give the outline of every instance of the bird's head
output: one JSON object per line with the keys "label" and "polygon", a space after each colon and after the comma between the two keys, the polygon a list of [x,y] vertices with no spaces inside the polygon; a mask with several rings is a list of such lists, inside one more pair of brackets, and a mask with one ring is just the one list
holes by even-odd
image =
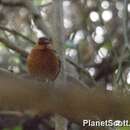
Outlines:
{"label": "bird's head", "polygon": [[51,48],[52,48],[52,40],[48,38],[44,37],[40,37],[38,40],[37,44],[36,45],[37,50],[38,49]]}
{"label": "bird's head", "polygon": [[47,45],[52,44],[52,40],[48,38],[44,37],[40,37],[38,40],[38,44],[41,45]]}

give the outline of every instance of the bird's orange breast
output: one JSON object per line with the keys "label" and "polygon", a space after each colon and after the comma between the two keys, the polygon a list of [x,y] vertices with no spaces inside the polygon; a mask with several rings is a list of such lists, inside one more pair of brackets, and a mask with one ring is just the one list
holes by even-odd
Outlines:
{"label": "bird's orange breast", "polygon": [[27,64],[29,72],[31,75],[39,78],[45,80],[43,79],[55,80],[60,70],[60,62],[56,55],[55,56],[55,52],[52,50],[47,48],[45,49],[39,49],[36,48],[32,49],[32,50],[27,59]]}

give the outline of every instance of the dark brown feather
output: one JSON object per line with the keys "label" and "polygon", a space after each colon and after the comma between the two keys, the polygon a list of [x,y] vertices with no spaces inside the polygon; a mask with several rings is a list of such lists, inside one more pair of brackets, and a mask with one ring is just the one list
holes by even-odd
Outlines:
{"label": "dark brown feather", "polygon": [[60,71],[61,64],[59,59],[56,55],[55,52],[46,45],[41,45],[37,44],[32,50],[27,59],[27,64],[29,72],[31,75],[44,80],[46,79],[51,80],[55,80],[57,77]]}

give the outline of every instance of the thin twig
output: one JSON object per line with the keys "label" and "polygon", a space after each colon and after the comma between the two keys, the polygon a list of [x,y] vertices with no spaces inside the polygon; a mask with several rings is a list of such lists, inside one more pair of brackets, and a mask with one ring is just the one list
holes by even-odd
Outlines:
{"label": "thin twig", "polygon": [[16,31],[17,30],[10,29],[6,27],[0,26],[0,28],[1,30],[9,32],[15,35],[17,35],[28,41],[33,44],[35,44],[35,42],[30,39],[22,34]]}
{"label": "thin twig", "polygon": [[25,57],[27,57],[28,53],[22,49],[21,49],[17,47],[10,41],[0,37],[0,42],[1,42],[7,47],[15,51]]}
{"label": "thin twig", "polygon": [[124,14],[123,21],[123,29],[124,33],[122,34],[124,34],[124,38],[125,46],[126,48],[130,49],[128,37],[128,9],[127,11],[128,0],[124,0],[124,4],[123,13]]}
{"label": "thin twig", "polygon": [[96,85],[96,83],[92,76],[89,74],[89,72],[84,69],[84,68],[77,64],[73,61],[68,58],[66,58],[66,61],[72,65],[79,71],[84,73],[90,81],[92,83],[90,84]]}

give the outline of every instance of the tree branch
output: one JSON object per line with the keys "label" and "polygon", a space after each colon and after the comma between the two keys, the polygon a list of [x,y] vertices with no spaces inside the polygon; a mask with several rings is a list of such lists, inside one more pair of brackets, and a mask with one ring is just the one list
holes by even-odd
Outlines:
{"label": "tree branch", "polygon": [[40,13],[40,9],[39,11],[38,7],[35,6],[31,0],[24,0],[16,2],[15,0],[15,2],[11,1],[12,2],[6,2],[3,0],[1,0],[0,3],[1,4],[5,6],[8,6],[12,7],[17,6],[15,7],[19,6],[23,6],[28,9],[33,17],[33,19],[35,23],[38,28],[39,29],[48,37],[50,38],[52,34],[50,30],[49,29],[49,25],[47,25],[47,24],[42,18],[41,14]]}
{"label": "tree branch", "polygon": [[17,35],[28,41],[33,44],[35,44],[35,42],[30,39],[22,34],[16,31],[17,30],[10,29],[6,27],[0,26],[0,28],[1,30],[9,32],[15,35]]}
{"label": "tree branch", "polygon": [[62,79],[66,82],[65,79],[66,81],[65,71],[66,67],[65,64],[66,66],[65,61],[65,57],[64,53],[65,55],[64,42],[65,42],[64,35],[64,20],[63,22],[64,18],[63,5],[63,0],[54,0],[53,3],[53,27],[52,27],[54,32],[56,32],[53,35],[53,37],[54,45],[60,58],[62,64],[61,65],[61,71],[60,75]]}
{"label": "tree branch", "polygon": [[52,35],[52,33],[49,27],[49,25],[47,25],[47,24],[42,18],[41,13],[40,15],[40,10],[34,5],[32,1],[28,0],[24,0],[25,7],[29,10],[33,17],[33,19],[38,29],[40,29],[46,36],[50,38]]}
{"label": "tree branch", "polygon": [[123,19],[123,31],[124,39],[124,43],[126,48],[130,49],[128,37],[128,7],[127,9],[128,4],[128,0],[124,0],[124,4],[123,2],[124,6],[123,11],[124,16]]}
{"label": "tree branch", "polygon": [[1,37],[0,38],[0,42],[1,42],[7,47],[15,51],[25,57],[27,57],[28,53],[22,49],[21,49],[17,47],[12,43],[10,43],[12,42]]}
{"label": "tree branch", "polygon": [[24,5],[23,1],[10,1],[0,0],[0,4],[2,4],[4,6],[14,7],[21,6],[19,7],[23,6],[24,6]]}
{"label": "tree branch", "polygon": [[[91,86],[97,86],[96,82],[92,76],[90,75],[88,71],[87,71],[82,67],[74,62],[68,58],[66,58],[66,61],[72,65],[79,71],[85,74],[85,75],[91,84]],[[89,85],[90,85],[90,84],[89,83]]]}
{"label": "tree branch", "polygon": [[82,124],[82,120],[85,119],[96,119],[93,117],[97,117],[100,119],[105,119],[122,120],[126,119],[130,120],[130,107],[129,109],[130,104],[129,99],[130,99],[130,95],[126,94],[122,94],[117,92],[113,92],[109,93],[105,92],[104,91],[97,88],[92,89],[88,89],[84,87],[80,86],[79,86],[75,83],[70,82],[66,83],[66,85],[61,81],[57,83],[56,82],[56,87],[52,86],[48,86],[48,85],[43,83],[42,85],[35,81],[31,81],[23,79],[17,77],[11,73],[11,74],[4,70],[0,69],[0,110],[25,111],[23,112],[29,111],[34,114],[38,114],[43,115],[49,113],[57,113],[67,118],[71,121],[78,122],[76,123]]}

